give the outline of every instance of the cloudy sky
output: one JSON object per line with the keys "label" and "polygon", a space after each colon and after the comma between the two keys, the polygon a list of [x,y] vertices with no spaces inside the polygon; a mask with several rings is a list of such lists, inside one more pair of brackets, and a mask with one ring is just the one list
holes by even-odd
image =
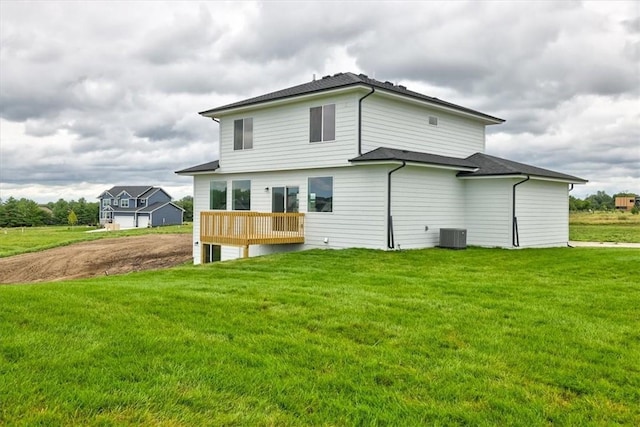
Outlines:
{"label": "cloudy sky", "polygon": [[602,189],[610,194],[624,190],[640,193],[640,2],[521,1],[477,2],[106,2],[44,1],[32,2],[0,0],[0,198],[23,197],[42,202],[84,197],[90,201],[112,185],[160,185],[176,199],[192,194],[191,178],[174,175],[173,171],[217,159],[217,125],[196,112],[312,80],[312,76],[350,71],[405,85],[410,89],[506,119],[504,124],[487,128],[487,153],[575,175],[590,180],[571,193],[581,198]]}

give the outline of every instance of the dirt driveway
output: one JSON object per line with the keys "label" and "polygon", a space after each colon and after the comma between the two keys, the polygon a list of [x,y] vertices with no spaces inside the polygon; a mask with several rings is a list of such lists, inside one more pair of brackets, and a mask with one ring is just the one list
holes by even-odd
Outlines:
{"label": "dirt driveway", "polygon": [[188,234],[151,234],[151,235],[110,238],[87,242],[83,242],[38,252],[19,255],[0,259],[0,284],[46,282],[70,279],[119,274],[142,270],[166,268],[180,264],[190,260],[192,256],[192,236]]}

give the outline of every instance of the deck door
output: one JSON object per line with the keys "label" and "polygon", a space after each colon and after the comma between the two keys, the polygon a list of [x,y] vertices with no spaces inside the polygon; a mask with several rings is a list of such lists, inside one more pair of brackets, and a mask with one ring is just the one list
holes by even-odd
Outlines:
{"label": "deck door", "polygon": [[[292,186],[290,187],[272,187],[272,213],[295,213],[299,212],[299,186]],[[297,218],[277,218],[273,218],[273,230],[278,231],[296,231],[298,228],[298,222]]]}

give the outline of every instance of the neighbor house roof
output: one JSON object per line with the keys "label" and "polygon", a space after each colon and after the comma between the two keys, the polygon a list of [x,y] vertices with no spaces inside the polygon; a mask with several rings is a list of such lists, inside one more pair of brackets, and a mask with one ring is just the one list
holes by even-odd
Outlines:
{"label": "neighbor house roof", "polygon": [[398,161],[402,161],[414,163],[454,167],[460,170],[465,169],[473,170],[477,168],[473,163],[465,159],[438,155],[428,153],[389,148],[384,147],[380,147],[350,160],[350,162],[356,163],[361,162],[375,162]]}
{"label": "neighbor house roof", "polygon": [[150,213],[167,205],[171,205],[177,209],[184,211],[184,209],[172,202],[156,202],[146,207],[140,208],[139,207],[138,212],[143,213]]}
{"label": "neighbor house roof", "polygon": [[127,207],[125,208],[121,207],[117,207],[112,210],[116,213],[148,213],[153,212],[158,209],[167,205],[171,205],[177,209],[184,211],[184,209],[172,202],[157,202],[148,206],[140,207]]}
{"label": "neighbor house roof", "polygon": [[272,101],[280,100],[293,97],[359,85],[400,95],[406,97],[423,101],[483,118],[496,123],[501,123],[505,120],[477,111],[409,90],[404,86],[387,81],[383,82],[370,78],[366,75],[348,72],[325,76],[323,78],[266,94],[200,112],[199,114],[213,118],[218,113],[237,108],[250,106]]}
{"label": "neighbor house roof", "polygon": [[465,159],[479,167],[476,171],[470,172],[465,171],[458,173],[458,177],[480,177],[497,176],[524,175],[561,180],[577,183],[586,183],[587,180],[577,177],[513,161],[481,153],[476,153]]}
{"label": "neighbor house roof", "polygon": [[184,174],[186,175],[194,173],[209,172],[213,172],[219,168],[219,161],[215,160],[210,162],[191,167],[181,170],[174,172],[177,174]]}
{"label": "neighbor house roof", "polygon": [[[116,197],[124,191],[133,197],[137,197],[150,190],[154,188],[151,186],[115,186],[110,189],[106,191],[108,193],[113,196]],[[99,198],[106,192],[103,192],[98,198]]]}

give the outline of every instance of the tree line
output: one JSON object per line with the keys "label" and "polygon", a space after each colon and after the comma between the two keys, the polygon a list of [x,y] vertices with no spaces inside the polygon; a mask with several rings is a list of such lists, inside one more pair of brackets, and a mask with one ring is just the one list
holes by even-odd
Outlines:
{"label": "tree line", "polygon": [[[97,226],[99,222],[99,202],[87,202],[84,198],[68,201],[62,199],[44,204],[39,204],[32,200],[24,198],[17,199],[10,196],[7,200],[0,199],[0,227],[24,227],[54,225],[74,225]],[[184,220],[188,222],[193,221],[193,200],[190,195],[174,203],[185,209]]]}
{"label": "tree line", "polygon": [[[615,197],[633,197],[637,195],[627,192],[617,193],[611,196],[603,191],[597,191],[596,194],[588,195],[585,199],[581,199],[571,196],[569,199],[569,209],[572,211],[610,211],[615,210]],[[631,211],[636,214],[638,213],[638,208],[634,207]]]}

